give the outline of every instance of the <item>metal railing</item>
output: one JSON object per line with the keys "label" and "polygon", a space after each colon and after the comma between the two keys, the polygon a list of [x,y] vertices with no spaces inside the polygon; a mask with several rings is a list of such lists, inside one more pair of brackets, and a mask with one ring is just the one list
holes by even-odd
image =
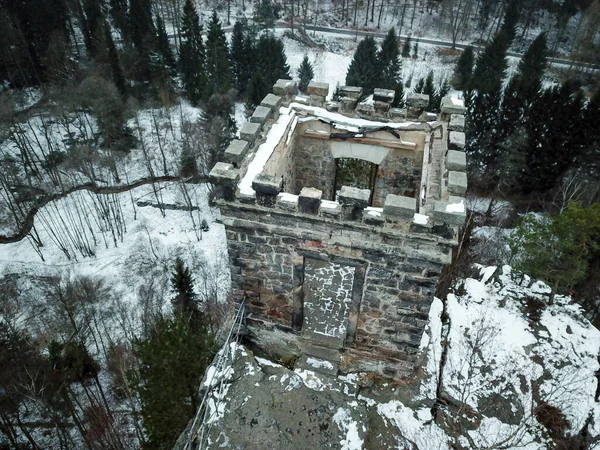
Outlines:
{"label": "metal railing", "polygon": [[[240,332],[245,316],[245,307],[246,297],[244,296],[238,307],[233,320],[227,337],[221,349],[217,354],[213,363],[214,369],[204,383],[206,387],[201,403],[195,416],[185,444],[182,450],[201,450],[206,448],[208,438],[212,429],[212,423],[208,423],[212,409],[208,407],[208,402],[211,398],[214,399],[214,408],[217,412],[222,399],[226,378],[226,368],[232,365],[235,357],[235,353],[231,347],[232,341],[239,345]],[[191,445],[196,443],[196,447]]]}

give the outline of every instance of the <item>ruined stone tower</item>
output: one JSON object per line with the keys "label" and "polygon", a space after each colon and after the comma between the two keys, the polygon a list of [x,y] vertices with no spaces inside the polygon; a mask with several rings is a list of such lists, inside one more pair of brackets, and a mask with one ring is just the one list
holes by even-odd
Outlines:
{"label": "ruined stone tower", "polygon": [[[357,103],[363,90],[355,87],[341,87],[339,102],[325,102],[329,87],[322,83],[310,83],[307,97],[296,96],[296,83],[290,80],[279,80],[245,125],[210,174],[226,231],[235,299],[248,295],[248,338],[274,358],[297,356],[318,358],[330,362],[334,372],[373,371],[396,378],[408,375],[415,361],[441,268],[451,261],[452,250],[457,246],[458,230],[465,220],[466,161],[464,152],[464,108],[460,102],[445,97],[440,116],[424,111],[429,97],[409,93],[406,109],[390,108],[395,92],[376,88],[372,103]],[[340,169],[347,160],[360,160],[369,168],[362,187],[344,185]]]}

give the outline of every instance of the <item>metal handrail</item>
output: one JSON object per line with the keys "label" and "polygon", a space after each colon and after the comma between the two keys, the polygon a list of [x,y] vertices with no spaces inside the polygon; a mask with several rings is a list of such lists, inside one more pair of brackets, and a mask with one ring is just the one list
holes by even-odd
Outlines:
{"label": "metal handrail", "polygon": [[[209,410],[207,403],[209,396],[215,391],[214,387],[218,386],[218,394],[222,394],[224,382],[223,376],[217,383],[212,383],[216,374],[220,374],[227,364],[233,364],[235,354],[232,354],[230,344],[235,336],[236,343],[239,343],[240,330],[245,316],[245,308],[246,296],[244,296],[235,314],[234,319],[225,342],[216,357],[214,363],[215,369],[208,380],[204,383],[207,387],[191,427],[185,444],[183,450],[191,450],[192,441],[197,440],[199,444],[198,449],[201,450],[205,447],[205,441],[208,437],[212,428],[212,423],[206,433],[206,423],[208,419]],[[221,395],[217,395],[215,406],[217,410],[220,402]],[[197,439],[199,433],[201,438]]]}

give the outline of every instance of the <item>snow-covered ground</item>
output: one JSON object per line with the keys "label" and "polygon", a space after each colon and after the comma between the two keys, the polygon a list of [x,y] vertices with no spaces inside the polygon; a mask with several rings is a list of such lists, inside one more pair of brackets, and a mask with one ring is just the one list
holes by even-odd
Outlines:
{"label": "snow-covered ground", "polygon": [[[341,449],[363,449],[370,434],[376,435],[381,448],[416,449],[487,449],[492,448],[541,450],[554,447],[548,431],[538,419],[541,404],[559,408],[568,424],[564,437],[577,435],[585,426],[592,441],[600,436],[600,404],[595,401],[597,358],[600,347],[600,333],[583,316],[579,306],[570,303],[569,297],[556,297],[552,305],[547,304],[550,288],[541,281],[533,282],[526,276],[515,274],[509,266],[499,267],[480,267],[479,277],[459,280],[445,302],[435,298],[430,313],[428,327],[421,346],[426,362],[419,389],[411,391],[409,387],[380,385],[378,390],[363,382],[366,374],[352,374],[334,379],[306,369],[287,370],[282,366],[261,358],[249,358],[247,352],[240,353],[249,360],[236,364],[236,377],[227,369],[222,370],[227,389],[246,398],[240,407],[232,407],[239,401],[226,394],[212,407],[218,415],[220,437],[226,448],[235,448],[235,430],[229,430],[238,415],[249,414],[248,398],[259,406],[265,393],[263,383],[269,383],[268,393],[276,398],[280,395],[307,397],[300,388],[313,390],[312,398],[333,395],[337,403],[329,405],[331,421],[337,426]],[[382,435],[372,419],[367,422],[363,407],[379,415],[388,431]],[[290,411],[290,416],[277,416],[278,425],[301,419],[302,413]],[[433,416],[440,380],[442,385],[436,421]],[[251,443],[256,437],[246,428],[244,434]],[[447,353],[444,365],[440,363],[445,345]],[[533,300],[539,308],[530,308]],[[341,401],[338,392],[345,395]]]}

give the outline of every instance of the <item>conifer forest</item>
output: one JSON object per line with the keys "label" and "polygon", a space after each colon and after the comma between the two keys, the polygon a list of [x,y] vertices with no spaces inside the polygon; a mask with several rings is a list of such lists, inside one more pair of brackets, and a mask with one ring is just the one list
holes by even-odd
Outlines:
{"label": "conifer forest", "polygon": [[[395,91],[393,108],[405,109],[408,94],[428,94],[427,112],[440,113],[443,98],[452,97],[464,101],[468,186],[467,222],[461,231],[461,249],[443,273],[439,296],[448,294],[453,281],[471,276],[474,264],[505,266],[550,286],[549,306],[556,296],[569,296],[593,325],[600,326],[600,0],[0,0],[0,449],[37,450],[172,450],[200,406],[199,387],[223,342],[237,301],[229,296],[230,271],[225,232],[218,220],[209,174],[246,121],[279,79],[296,79],[300,98],[308,99],[310,82],[329,83],[329,100],[339,99],[342,85],[362,87],[361,101],[372,103],[375,88]],[[597,448],[600,438],[586,440],[584,428],[570,430],[553,409],[556,420],[545,420],[548,439],[561,449]],[[357,159],[344,163],[340,185],[356,183],[369,168]],[[446,448],[539,448],[474,443]],[[288,447],[304,449],[302,441]]]}

